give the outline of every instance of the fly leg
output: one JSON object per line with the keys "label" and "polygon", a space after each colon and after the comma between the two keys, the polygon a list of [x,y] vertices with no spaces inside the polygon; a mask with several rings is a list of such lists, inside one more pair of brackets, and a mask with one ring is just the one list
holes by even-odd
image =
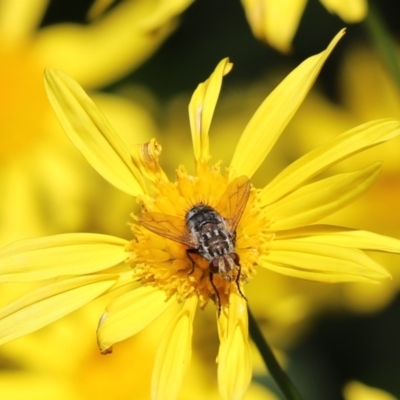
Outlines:
{"label": "fly leg", "polygon": [[235,265],[239,266],[238,267],[238,272],[236,276],[235,281],[238,291],[242,298],[247,301],[247,299],[243,293],[240,286],[241,269],[241,265],[239,263]]}
{"label": "fly leg", "polygon": [[213,281],[213,275],[215,275],[211,272],[210,271],[209,276],[210,281],[215,293],[217,306],[218,312],[218,317],[220,316],[222,307],[221,305],[221,301],[219,293]]}
{"label": "fly leg", "polygon": [[240,286],[240,280],[242,272],[241,269],[240,259],[238,255],[239,254],[233,253],[230,256],[234,263],[238,268],[238,271],[236,275],[235,281],[237,288],[238,291],[242,298],[247,301],[247,299],[243,293]]}
{"label": "fly leg", "polygon": [[191,269],[188,275],[190,275],[194,272],[195,266],[195,262],[191,255],[192,254],[198,254],[198,250],[193,248],[189,248],[186,250],[186,254],[189,259],[190,259],[191,263]]}

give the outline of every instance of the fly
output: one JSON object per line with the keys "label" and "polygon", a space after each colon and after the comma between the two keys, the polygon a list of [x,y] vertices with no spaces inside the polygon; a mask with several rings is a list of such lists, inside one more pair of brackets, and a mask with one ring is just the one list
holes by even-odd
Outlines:
{"label": "fly", "polygon": [[[235,251],[236,241],[236,230],[249,198],[251,185],[247,177],[243,176],[237,178],[230,183],[220,202],[225,206],[223,213],[228,217],[223,217],[216,209],[206,204],[201,203],[191,207],[183,219],[176,216],[153,212],[145,212],[139,219],[140,224],[149,230],[164,237],[188,246],[186,253],[192,264],[192,273],[196,265],[192,255],[197,254],[209,262],[209,277],[218,302],[218,315],[221,310],[221,303],[219,294],[213,281],[213,275],[219,275],[229,282],[235,279],[236,285],[241,296],[245,298],[239,284],[241,273],[241,268],[239,256]],[[234,269],[238,270],[234,277]]]}

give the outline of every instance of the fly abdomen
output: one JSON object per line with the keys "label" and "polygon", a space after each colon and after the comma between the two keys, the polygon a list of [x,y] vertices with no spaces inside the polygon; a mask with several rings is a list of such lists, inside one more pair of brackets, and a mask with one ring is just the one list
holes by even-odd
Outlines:
{"label": "fly abdomen", "polygon": [[198,250],[201,255],[205,258],[210,261],[215,258],[229,253],[233,251],[233,244],[231,239],[228,233],[223,229],[219,229],[212,225],[214,224],[203,225],[203,229],[199,233],[199,242]]}

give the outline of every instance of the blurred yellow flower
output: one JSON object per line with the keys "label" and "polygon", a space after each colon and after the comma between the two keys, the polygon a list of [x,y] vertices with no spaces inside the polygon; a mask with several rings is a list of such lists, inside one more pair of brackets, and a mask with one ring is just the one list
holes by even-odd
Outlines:
{"label": "blurred yellow flower", "polygon": [[[243,398],[252,376],[244,286],[253,276],[257,266],[287,275],[323,282],[373,282],[389,276],[385,269],[364,254],[363,249],[399,253],[399,240],[368,232],[327,225],[313,225],[319,220],[342,208],[367,190],[381,169],[378,162],[360,170],[308,182],[332,165],[357,153],[398,136],[400,132],[400,121],[388,119],[373,121],[346,132],[295,161],[262,189],[254,189],[248,181],[260,166],[308,92],[326,59],[344,32],[340,31],[325,51],[304,61],[265,99],[246,127],[236,147],[229,167],[222,171],[221,162],[210,166],[209,130],[224,76],[233,68],[228,59],[222,60],[208,79],[195,90],[189,105],[189,114],[196,170],[193,176],[182,166],[178,167],[176,180],[171,182],[159,164],[160,145],[154,140],[129,150],[104,116],[76,82],[60,71],[47,70],[45,76],[46,89],[51,103],[67,135],[95,169],[107,180],[123,191],[137,198],[144,212],[131,224],[135,239],[128,241],[117,237],[85,233],[60,235],[18,242],[2,249],[0,253],[0,279],[6,281],[57,280],[25,295],[0,310],[0,342],[5,343],[38,329],[106,293],[113,293],[115,297],[107,307],[100,320],[97,332],[98,344],[103,353],[110,353],[112,345],[136,334],[173,306],[181,305],[163,334],[156,356],[152,379],[152,399],[176,398],[181,390],[184,375],[191,357],[194,314],[198,305],[203,309],[211,299],[216,303],[218,332],[220,341],[218,356],[218,390],[224,399]],[[122,294],[116,290],[135,283],[139,286]],[[198,209],[204,209],[208,216],[203,221]],[[202,233],[201,229],[208,224],[213,228]]]}
{"label": "blurred yellow flower", "polygon": [[344,391],[345,400],[395,400],[397,398],[384,391],[379,389],[370,387],[359,382],[354,381],[348,383],[345,388]]}
{"label": "blurred yellow flower", "polygon": [[[84,206],[91,202],[92,189],[87,183],[94,181],[81,159],[59,131],[59,126],[48,103],[43,89],[42,76],[45,65],[65,69],[83,85],[91,88],[109,83],[136,67],[155,51],[176,26],[176,17],[192,2],[188,0],[164,1],[153,1],[143,0],[122,2],[93,23],[85,25],[71,24],[58,24],[39,29],[39,25],[48,4],[47,0],[28,0],[14,1],[0,0],[0,78],[3,86],[0,95],[0,172],[1,178],[0,217],[0,243],[6,243],[17,239],[60,230],[76,230],[82,223]],[[155,133],[140,107],[116,97],[102,95],[98,102],[107,103],[106,109],[111,119],[118,122],[122,118],[133,131],[143,132],[142,140],[148,140]]]}
{"label": "blurred yellow flower", "polygon": [[[281,52],[288,52],[291,48],[291,43],[298,27],[302,15],[307,4],[307,0],[242,0],[247,19],[255,36],[259,39],[266,42]],[[345,21],[349,23],[358,22],[365,18],[367,11],[367,0],[319,0],[329,12],[336,14]]]}
{"label": "blurred yellow flower", "polygon": [[[338,84],[341,100],[345,108],[353,115],[361,121],[365,121],[368,117],[377,118],[381,118],[390,115],[398,115],[400,111],[400,94],[392,75],[380,58],[378,53],[365,45],[359,44],[350,47],[343,56],[343,66],[340,70],[339,80]],[[399,48],[394,56],[394,58],[400,54]]]}

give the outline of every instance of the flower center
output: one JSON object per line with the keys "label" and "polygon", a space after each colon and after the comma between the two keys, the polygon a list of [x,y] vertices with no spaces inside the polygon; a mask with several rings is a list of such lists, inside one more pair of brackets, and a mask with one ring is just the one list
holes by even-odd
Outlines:
{"label": "flower center", "polygon": [[221,174],[220,165],[209,168],[206,168],[195,177],[188,175],[184,168],[180,167],[177,172],[177,180],[173,182],[160,181],[155,183],[155,194],[151,196],[144,196],[138,200],[143,206],[143,214],[136,219],[139,223],[131,224],[135,239],[130,242],[128,250],[132,252],[131,264],[136,277],[144,284],[156,286],[171,296],[175,295],[180,302],[196,294],[203,308],[211,298],[224,306],[231,291],[237,291],[243,295],[242,286],[250,280],[253,275],[260,244],[259,234],[265,221],[256,217],[258,213],[255,204],[255,193],[251,193],[250,184],[246,178],[229,179],[229,173]]}

